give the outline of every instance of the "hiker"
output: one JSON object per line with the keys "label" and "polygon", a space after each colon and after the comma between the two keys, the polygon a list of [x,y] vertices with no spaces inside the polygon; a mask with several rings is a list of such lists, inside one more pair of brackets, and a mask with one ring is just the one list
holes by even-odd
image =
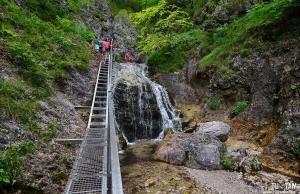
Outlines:
{"label": "hiker", "polygon": [[113,39],[111,38],[107,38],[107,40],[110,44],[109,49],[111,48],[113,43]]}
{"label": "hiker", "polygon": [[100,41],[98,37],[96,36],[95,35],[95,40],[92,41],[92,43],[93,51],[96,52],[96,55],[99,56],[99,47]]}
{"label": "hiker", "polygon": [[110,42],[106,39],[105,43],[103,44],[105,48],[105,60],[106,62],[110,49]]}
{"label": "hiker", "polygon": [[106,47],[105,49],[106,42],[104,39],[102,42],[102,51],[101,49],[102,56],[102,60],[103,58],[105,62],[106,59],[105,56],[106,58]]}
{"label": "hiker", "polygon": [[130,63],[130,57],[129,52],[126,52],[125,57],[125,61],[126,63]]}

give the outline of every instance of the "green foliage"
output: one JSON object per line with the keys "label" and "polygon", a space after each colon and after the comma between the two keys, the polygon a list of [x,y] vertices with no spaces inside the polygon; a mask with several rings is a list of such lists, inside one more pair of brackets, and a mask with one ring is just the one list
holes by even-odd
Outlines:
{"label": "green foliage", "polygon": [[144,9],[155,6],[159,4],[160,0],[125,0],[127,1],[121,0],[108,0],[108,3],[111,9],[112,15],[114,16],[118,15],[120,11],[125,10],[126,10],[130,13],[139,12],[143,10]]}
{"label": "green foliage", "polygon": [[291,150],[293,154],[298,155],[299,155],[299,144],[295,141],[293,141],[291,145]]}
{"label": "green foliage", "polygon": [[239,103],[238,101],[234,107],[231,112],[235,115],[238,115],[247,107],[248,103],[247,101],[240,101]]}
{"label": "green foliage", "polygon": [[167,5],[165,1],[161,1],[157,6],[151,7],[144,10],[140,12],[130,15],[133,23],[139,30],[139,39],[148,35],[146,34],[163,33],[168,33],[170,34],[189,31],[188,30],[192,27],[192,23],[189,21],[188,14],[177,7],[173,5]]}
{"label": "green foliage", "polygon": [[295,131],[295,128],[293,126],[289,125],[290,126],[286,126],[285,129],[285,130],[289,132],[289,133]]}
{"label": "green foliage", "polygon": [[57,134],[57,127],[53,124],[49,124],[47,128],[48,129],[42,130],[40,131],[40,135],[42,136],[44,141],[47,143],[51,140],[51,138],[55,137]]}
{"label": "green foliage", "polygon": [[39,124],[35,121],[32,120],[30,121],[26,124],[24,128],[26,129],[24,130],[32,131],[33,132],[37,132],[41,131],[41,126],[39,126]]}
{"label": "green foliage", "polygon": [[291,84],[290,87],[293,91],[294,90],[297,88],[297,85],[293,84]]}
{"label": "green foliage", "polygon": [[273,95],[272,100],[273,102],[277,102],[279,99],[280,98],[276,95]]}
{"label": "green foliage", "polygon": [[[238,55],[245,57],[251,56],[253,52],[258,52],[265,53],[266,49],[276,45],[279,40],[284,38],[285,34],[283,29],[291,29],[289,31],[293,32],[292,28],[297,25],[297,20],[292,18],[297,17],[297,9],[300,5],[294,0],[289,1],[279,0],[267,4],[261,3],[244,17],[220,28],[213,32],[204,32],[201,30],[192,30],[189,32],[184,32],[180,31],[190,29],[192,25],[186,13],[176,6],[187,5],[183,8],[187,11],[192,9],[184,1],[178,0],[168,0],[166,1],[161,1],[157,6],[146,9],[139,13],[131,14],[131,19],[140,32],[138,47],[141,53],[150,56],[147,61],[150,65],[158,67],[159,71],[166,72],[172,72],[182,67],[188,58],[194,57],[196,53],[201,55],[200,66],[200,71],[204,71],[208,68],[214,72],[221,75],[226,79],[233,79],[237,76],[233,66],[233,58]],[[245,1],[231,0],[224,4],[218,1],[193,1],[193,10],[196,11],[196,7],[200,12],[204,4],[207,8],[214,6],[218,3],[226,9],[231,9],[235,7],[239,7]],[[174,21],[172,17],[177,17],[180,19]],[[154,52],[152,48],[154,46],[158,49]]]}
{"label": "green foliage", "polygon": [[35,113],[38,107],[38,105],[34,102],[36,98],[40,97],[34,93],[36,92],[30,88],[26,83],[18,80],[13,81],[13,82],[5,79],[1,79],[0,82],[0,118],[13,118],[17,119],[21,122],[24,123],[28,122],[31,118],[35,116]]}
{"label": "green foliage", "polygon": [[64,149],[68,149],[72,146],[71,142],[67,141],[65,141],[63,145],[64,145]]}
{"label": "green foliage", "polygon": [[289,1],[283,0],[278,0],[267,4],[258,5],[255,9],[244,17],[230,24],[223,27],[212,33],[208,41],[201,45],[204,52],[204,56],[200,61],[200,69],[204,70],[206,66],[213,67],[214,71],[220,74],[229,73],[230,75],[230,68],[232,64],[232,58],[237,55],[240,55],[245,48],[248,48],[245,51],[246,57],[255,50],[263,50],[264,48],[268,48],[277,41],[279,36],[284,35],[283,29],[285,29],[295,25],[295,20],[289,20],[289,18],[295,17],[296,10],[300,5],[294,0]]}
{"label": "green foliage", "polygon": [[226,169],[232,169],[234,164],[234,162],[232,158],[224,157],[222,157],[220,163],[221,161],[221,163],[224,167]]}
{"label": "green foliage", "polygon": [[220,106],[220,101],[218,101],[218,100],[214,98],[210,98],[209,102],[208,103],[210,109],[213,110],[217,110]]}
{"label": "green foliage", "polygon": [[[139,48],[143,46],[143,52],[150,55],[148,58],[147,63],[153,66],[157,66],[160,71],[165,72],[170,72],[178,70],[176,69],[181,69],[184,65],[188,57],[193,57],[198,53],[198,49],[196,45],[200,44],[202,39],[204,41],[205,33],[200,30],[193,30],[188,32],[179,34],[180,35],[168,36],[150,35],[143,41],[139,42]],[[154,45],[159,48],[159,49],[154,52],[152,48]]]}
{"label": "green foliage", "polygon": [[35,147],[32,141],[22,141],[19,145],[15,145],[11,146],[5,148],[4,153],[4,154],[0,156],[0,185],[5,185],[11,183],[13,183],[17,180],[15,180],[20,174],[22,170],[23,163],[26,159],[28,155],[29,154],[34,152],[35,151]]}
{"label": "green foliage", "polygon": [[[0,110],[1,112],[0,117],[12,117],[17,119],[26,124],[34,115],[38,107],[35,102],[35,100],[51,95],[51,88],[54,84],[58,84],[66,79],[66,73],[69,69],[76,68],[80,70],[84,70],[88,68],[88,63],[92,56],[91,50],[89,48],[87,43],[93,39],[93,32],[78,28],[75,22],[67,13],[67,6],[62,6],[60,1],[54,0],[45,0],[41,1],[35,0],[24,0],[25,8],[21,8],[12,1],[8,0],[4,0],[0,2],[0,10],[1,14],[0,19],[0,27],[1,43],[0,47],[1,53],[5,53],[4,59],[10,67],[16,69],[19,75],[18,80],[0,80]],[[89,4],[89,0],[71,1],[75,4],[81,5],[81,3]],[[27,81],[22,83],[19,79]]]}

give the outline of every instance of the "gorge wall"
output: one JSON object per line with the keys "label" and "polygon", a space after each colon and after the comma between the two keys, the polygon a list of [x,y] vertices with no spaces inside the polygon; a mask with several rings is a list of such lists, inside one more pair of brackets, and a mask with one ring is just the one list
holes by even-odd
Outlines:
{"label": "gorge wall", "polygon": [[[183,69],[174,73],[165,73],[161,74],[160,79],[161,83],[168,88],[169,93],[173,96],[177,106],[183,111],[184,123],[186,128],[190,128],[195,126],[195,122],[202,122],[216,120],[221,120],[229,123],[232,129],[230,137],[233,145],[240,141],[247,142],[262,148],[261,158],[269,165],[275,167],[284,166],[285,169],[298,173],[299,165],[298,155],[299,149],[299,116],[300,69],[299,50],[299,37],[292,39],[286,40],[280,49],[270,50],[265,57],[260,53],[256,53],[252,58],[245,58],[237,55],[232,66],[233,70],[237,76],[235,79],[224,79],[222,76],[215,73],[208,67],[201,71],[198,69],[199,63],[199,58],[189,60],[185,65]],[[233,117],[232,110],[237,101],[248,101],[248,105],[246,109],[238,115]],[[212,110],[209,103],[212,98],[217,99],[220,103],[220,107],[216,110]]]}

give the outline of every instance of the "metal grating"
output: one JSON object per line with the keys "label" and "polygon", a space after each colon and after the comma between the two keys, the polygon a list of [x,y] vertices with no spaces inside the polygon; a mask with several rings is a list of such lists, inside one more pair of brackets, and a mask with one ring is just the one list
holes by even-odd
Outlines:
{"label": "metal grating", "polygon": [[[87,193],[100,194],[102,193],[103,181],[102,177],[98,176],[99,177],[81,177],[77,179],[73,179],[71,183],[70,189],[71,193],[75,194],[80,193],[80,194]],[[83,183],[85,184],[82,184]]]}
{"label": "metal grating", "polygon": [[107,194],[107,143],[108,124],[107,99],[107,86],[108,78],[107,65],[101,62],[99,68],[92,106],[91,109],[88,127],[80,147],[79,152],[74,164],[67,184],[64,193],[69,194],[81,193],[98,194]]}

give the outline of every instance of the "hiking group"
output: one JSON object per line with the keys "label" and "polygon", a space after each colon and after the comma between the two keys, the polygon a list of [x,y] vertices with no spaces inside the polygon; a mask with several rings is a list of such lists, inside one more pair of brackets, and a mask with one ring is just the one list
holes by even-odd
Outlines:
{"label": "hiking group", "polygon": [[[108,57],[109,51],[110,53],[110,48],[111,48],[113,43],[113,39],[112,38],[100,39],[98,38],[100,37],[95,36],[95,40],[92,41],[92,47],[98,58],[100,55],[100,60],[102,60],[106,61]],[[130,63],[130,57],[129,52],[126,52],[125,55],[124,59],[126,63]],[[116,48],[113,48],[113,61],[115,61],[116,55]]]}
{"label": "hiking group", "polygon": [[108,57],[108,54],[110,50],[113,40],[112,38],[100,39],[98,38],[100,37],[95,36],[95,40],[92,41],[92,46],[94,51],[99,58],[100,55],[100,59],[106,61]]}

